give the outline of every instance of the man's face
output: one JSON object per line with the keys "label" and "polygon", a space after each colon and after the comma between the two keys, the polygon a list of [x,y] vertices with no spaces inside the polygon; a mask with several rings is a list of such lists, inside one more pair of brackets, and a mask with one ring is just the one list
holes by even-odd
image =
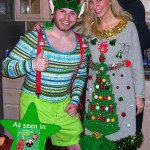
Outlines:
{"label": "man's face", "polygon": [[61,9],[57,9],[55,12],[54,19],[54,23],[57,28],[62,31],[68,31],[76,24],[77,18],[77,14],[74,10],[66,8],[59,8]]}

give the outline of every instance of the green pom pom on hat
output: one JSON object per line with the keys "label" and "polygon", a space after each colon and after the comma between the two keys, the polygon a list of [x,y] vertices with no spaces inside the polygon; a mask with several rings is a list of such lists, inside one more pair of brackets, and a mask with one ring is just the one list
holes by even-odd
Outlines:
{"label": "green pom pom on hat", "polygon": [[51,21],[48,21],[44,22],[43,26],[44,28],[49,30],[53,28],[53,23]]}

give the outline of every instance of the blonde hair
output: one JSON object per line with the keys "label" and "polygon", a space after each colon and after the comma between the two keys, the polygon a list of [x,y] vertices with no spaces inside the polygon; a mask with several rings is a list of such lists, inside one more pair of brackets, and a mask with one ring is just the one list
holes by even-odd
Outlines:
{"label": "blonde hair", "polygon": [[[91,11],[89,7],[89,0],[86,0],[85,11],[83,15],[82,14],[82,19],[79,25],[80,25],[80,29],[82,33],[82,36],[86,36],[88,38],[92,37],[94,34],[95,27],[96,29],[98,24],[99,26],[100,20],[100,18],[99,18],[94,14]],[[128,12],[123,10],[123,9],[119,4],[117,0],[109,0],[111,3],[111,9],[114,16],[121,19],[126,19],[132,21],[133,21],[133,19],[132,15]]]}

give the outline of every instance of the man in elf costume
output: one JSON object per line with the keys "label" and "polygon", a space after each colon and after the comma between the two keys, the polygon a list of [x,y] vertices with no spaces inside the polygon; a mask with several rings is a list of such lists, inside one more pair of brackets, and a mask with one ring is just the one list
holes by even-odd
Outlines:
{"label": "man in elf costume", "polygon": [[[23,36],[21,38],[9,55],[4,61],[2,65],[3,67],[2,71],[4,76],[15,78],[26,75],[25,80],[23,84],[22,89],[20,100],[20,119],[22,119],[29,105],[34,102],[36,106],[40,122],[51,124],[55,124],[61,126],[60,131],[51,137],[53,145],[62,146],[67,146],[68,150],[81,150],[79,145],[80,135],[83,130],[82,125],[79,118],[77,114],[77,109],[82,91],[85,82],[86,76],[86,58],[87,52],[86,48],[86,43],[83,42],[80,36],[71,30],[76,23],[77,19],[83,11],[80,1],[76,0],[54,0],[53,2],[49,0],[49,2],[52,13],[54,12],[54,20],[53,24],[49,23],[44,24],[44,28],[42,28],[42,32],[40,33],[34,31],[26,34]],[[70,97],[69,88],[72,92]]]}

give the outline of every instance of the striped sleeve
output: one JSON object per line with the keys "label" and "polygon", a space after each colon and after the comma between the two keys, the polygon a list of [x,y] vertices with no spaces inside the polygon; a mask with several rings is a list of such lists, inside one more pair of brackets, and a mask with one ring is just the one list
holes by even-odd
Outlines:
{"label": "striped sleeve", "polygon": [[[35,49],[37,45],[36,46],[37,40],[34,32],[26,34],[25,35],[21,37],[21,38],[16,45],[12,50],[7,58],[3,61],[2,66],[2,72],[3,76],[11,77],[12,78],[16,78],[25,75],[26,73],[34,71],[32,63],[33,63],[33,59],[34,59],[32,55],[33,50]],[[33,41],[34,39],[34,43]]]}
{"label": "striped sleeve", "polygon": [[84,54],[84,58],[82,62],[81,66],[79,70],[76,78],[72,87],[72,96],[71,103],[75,103],[78,107],[79,101],[80,103],[80,98],[81,94],[82,94],[86,79],[87,75],[87,50],[85,50]]}

